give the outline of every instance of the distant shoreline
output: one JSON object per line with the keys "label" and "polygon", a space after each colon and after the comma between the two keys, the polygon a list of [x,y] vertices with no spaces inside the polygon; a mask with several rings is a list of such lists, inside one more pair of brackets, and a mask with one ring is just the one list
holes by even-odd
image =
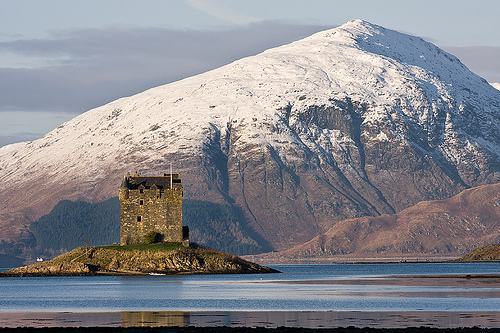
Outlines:
{"label": "distant shoreline", "polygon": [[[447,257],[425,258],[405,258],[401,257],[389,258],[375,258],[371,257],[367,258],[337,257],[311,258],[285,259],[286,258],[280,259],[261,257],[258,255],[246,255],[241,257],[243,258],[259,264],[390,264],[401,263],[405,264],[412,263],[456,263],[454,262],[467,263],[460,261],[461,257]],[[498,261],[471,261],[471,263],[484,262],[500,262]]]}
{"label": "distant shoreline", "polygon": [[247,260],[261,264],[347,264],[384,264],[407,263],[484,263],[500,263],[500,259],[496,258],[492,259],[485,257],[474,257],[470,255],[483,249],[494,248],[500,248],[500,245],[493,245],[477,249],[470,253],[464,256],[453,256],[431,257],[407,256],[383,257],[355,257],[342,255],[326,257],[315,257],[289,258],[280,256],[276,253],[269,253],[253,255],[246,255],[241,257]]}

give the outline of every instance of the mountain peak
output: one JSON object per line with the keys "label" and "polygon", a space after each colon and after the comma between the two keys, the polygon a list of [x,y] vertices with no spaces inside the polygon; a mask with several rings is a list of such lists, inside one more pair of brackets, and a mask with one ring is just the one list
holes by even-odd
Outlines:
{"label": "mountain peak", "polygon": [[348,39],[354,40],[358,37],[362,35],[368,36],[375,34],[380,31],[386,29],[382,27],[361,19],[354,19],[349,21],[348,21],[341,25],[334,28],[318,32],[310,37],[309,38],[313,39],[317,39],[326,38],[341,41]]}
{"label": "mountain peak", "polygon": [[368,21],[361,19],[353,19],[346,22],[340,26],[338,27],[340,28],[348,30],[349,29],[358,29],[362,28],[367,29],[384,29],[384,28],[378,25],[372,23]]}

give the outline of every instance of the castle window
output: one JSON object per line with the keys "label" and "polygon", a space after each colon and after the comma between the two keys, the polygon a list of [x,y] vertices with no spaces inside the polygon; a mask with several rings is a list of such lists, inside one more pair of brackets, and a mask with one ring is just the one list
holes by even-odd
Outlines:
{"label": "castle window", "polygon": [[144,200],[140,200],[139,203],[141,205],[145,204],[144,203]]}
{"label": "castle window", "polygon": [[141,194],[145,192],[143,191],[145,190],[141,189],[139,190]]}
{"label": "castle window", "polygon": [[137,216],[137,222],[141,222],[142,221],[142,217],[141,216]]}

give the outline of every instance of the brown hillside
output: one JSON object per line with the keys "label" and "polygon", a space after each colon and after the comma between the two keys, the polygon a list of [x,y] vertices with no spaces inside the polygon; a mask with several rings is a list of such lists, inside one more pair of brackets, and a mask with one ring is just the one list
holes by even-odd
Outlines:
{"label": "brown hillside", "polygon": [[273,259],[322,258],[346,256],[364,258],[382,257],[386,258],[397,257],[447,257],[460,256],[477,247],[500,242],[500,183],[475,187],[464,191],[457,195],[445,200],[424,201],[406,209],[397,214],[349,219],[341,221],[325,232],[305,243],[277,253],[263,255],[261,258]]}

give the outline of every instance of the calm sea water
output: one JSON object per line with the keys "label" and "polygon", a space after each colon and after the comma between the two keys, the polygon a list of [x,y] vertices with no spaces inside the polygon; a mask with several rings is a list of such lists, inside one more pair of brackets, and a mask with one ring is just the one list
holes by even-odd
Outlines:
{"label": "calm sea water", "polygon": [[383,311],[412,312],[416,311],[463,312],[495,312],[500,314],[500,285],[493,283],[478,286],[462,285],[458,283],[447,285],[414,285],[360,284],[355,281],[369,277],[378,277],[382,280],[392,275],[470,274],[500,274],[500,263],[433,263],[399,264],[340,264],[318,265],[275,265],[271,267],[281,270],[282,274],[229,275],[156,276],[113,277],[105,276],[83,277],[18,277],[0,278],[0,312],[8,313],[45,312],[109,312],[132,311],[322,311],[351,311],[378,312]]}

